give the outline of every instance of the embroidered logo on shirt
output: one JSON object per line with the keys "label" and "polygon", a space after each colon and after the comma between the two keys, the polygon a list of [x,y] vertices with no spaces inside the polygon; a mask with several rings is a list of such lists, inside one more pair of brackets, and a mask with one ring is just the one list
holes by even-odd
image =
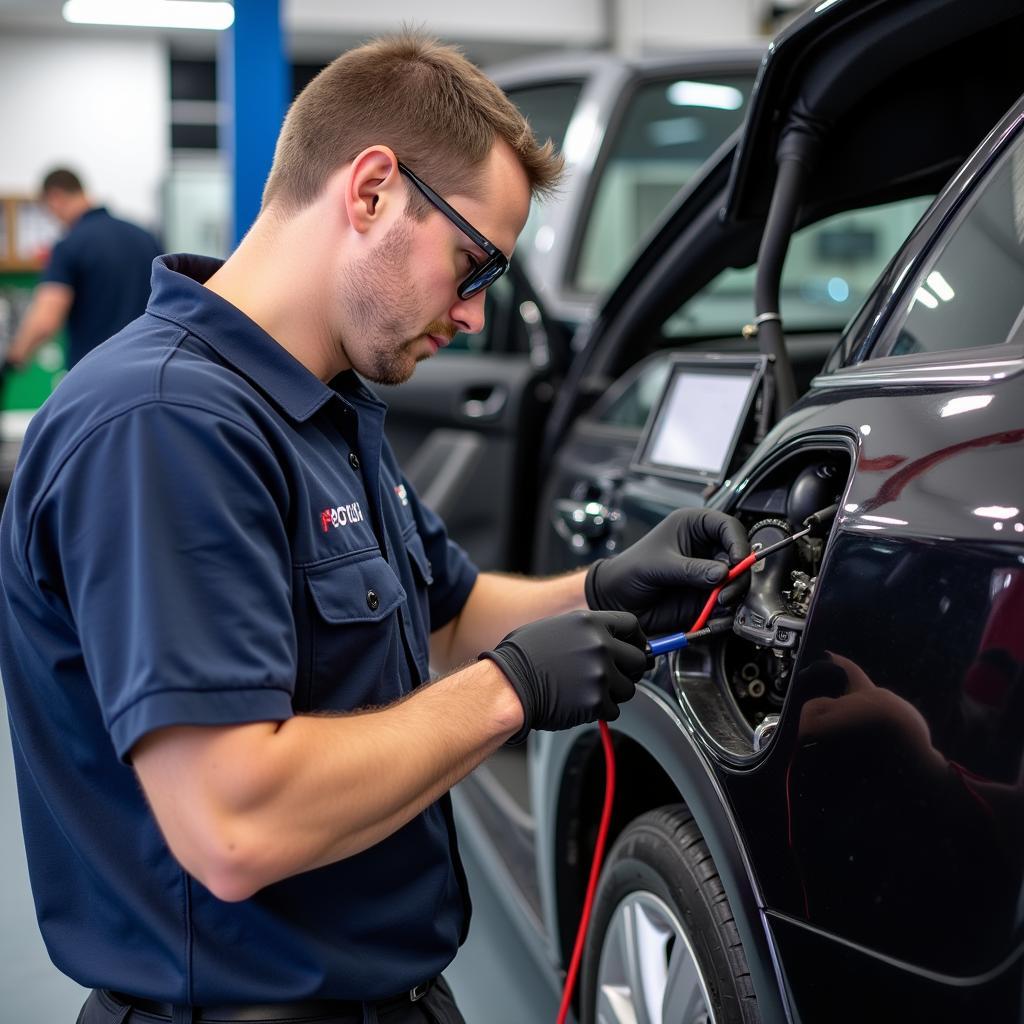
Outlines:
{"label": "embroidered logo on shirt", "polygon": [[403,507],[408,506],[408,501],[407,492],[405,486],[401,484],[393,486],[394,492],[398,497]]}
{"label": "embroidered logo on shirt", "polygon": [[329,529],[343,527],[353,523],[363,522],[364,517],[359,502],[323,509],[320,518],[322,529],[325,534]]}

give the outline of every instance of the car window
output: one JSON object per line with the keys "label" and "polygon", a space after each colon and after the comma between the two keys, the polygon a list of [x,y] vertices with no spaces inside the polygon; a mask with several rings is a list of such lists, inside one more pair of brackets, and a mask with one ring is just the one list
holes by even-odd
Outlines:
{"label": "car window", "polygon": [[670,354],[665,354],[653,357],[637,368],[635,376],[623,382],[622,391],[616,396],[610,395],[594,409],[594,419],[606,425],[641,430],[645,423],[665,384],[670,366]]}
{"label": "car window", "polygon": [[550,138],[559,151],[562,147],[568,125],[576,106],[582,87],[582,81],[564,81],[542,85],[509,89],[505,92],[528,120],[538,141],[542,142]]}
{"label": "car window", "polygon": [[[864,300],[875,280],[932,201],[925,197],[839,214],[802,229],[791,238],[781,281],[780,303],[785,327],[790,330],[839,331]],[[663,334],[669,338],[735,335],[754,317],[753,301],[756,266],[740,269],[727,269],[672,314],[663,325]]]}
{"label": "car window", "polygon": [[[507,89],[506,93],[528,120],[538,141],[542,142],[550,138],[554,144],[557,151],[561,151],[569,123],[577,104],[583,85],[582,81],[564,81],[540,85]],[[527,222],[517,244],[523,252],[533,246],[536,234],[544,222],[543,205],[533,201]]]}
{"label": "car window", "polygon": [[910,287],[899,329],[880,345],[872,357],[951,351],[998,345],[1020,338],[1024,319],[1024,143],[1018,142],[992,173],[950,231],[939,252]]}
{"label": "car window", "polygon": [[600,170],[571,281],[580,292],[595,293],[612,286],[635,256],[640,242],[678,190],[742,122],[753,76],[731,76],[689,80],[663,79],[643,84],[630,99]]}

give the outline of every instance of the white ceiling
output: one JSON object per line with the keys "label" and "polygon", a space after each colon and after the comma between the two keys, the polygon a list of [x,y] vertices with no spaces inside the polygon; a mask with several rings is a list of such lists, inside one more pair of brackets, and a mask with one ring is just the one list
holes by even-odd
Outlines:
{"label": "white ceiling", "polygon": [[[431,31],[446,41],[461,44],[470,58],[483,66],[545,50],[614,47],[634,52],[742,42],[779,26],[773,19],[781,9],[803,7],[809,0],[543,0],[393,0],[375,5],[342,0],[280,0],[288,55],[295,62],[322,63],[371,36],[407,25]],[[0,0],[0,34],[53,32],[78,38],[97,37],[154,36],[166,40],[177,57],[210,57],[215,55],[218,33],[67,25],[61,17],[62,0]]]}
{"label": "white ceiling", "polygon": [[[336,0],[280,0],[289,56],[296,61],[325,61],[373,35],[407,25],[422,27],[464,47],[478,63],[491,63],[546,49],[601,46],[608,41],[605,20],[609,0],[561,0],[556,5],[547,0],[518,0],[514,3],[481,5],[477,0],[432,0],[428,6],[420,0],[392,0],[376,15],[367,14],[368,5]],[[218,33],[68,25],[61,16],[62,0],[0,0],[0,33],[51,32],[75,36],[157,36],[167,40],[177,56],[213,56]]]}

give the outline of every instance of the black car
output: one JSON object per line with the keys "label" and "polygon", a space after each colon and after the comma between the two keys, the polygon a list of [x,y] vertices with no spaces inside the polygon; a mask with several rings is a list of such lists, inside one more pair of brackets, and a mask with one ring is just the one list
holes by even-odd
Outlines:
{"label": "black car", "polygon": [[[1024,256],[1024,9],[1002,0],[825,0],[778,37],[762,67],[741,139],[704,168],[586,334],[545,429],[543,502],[534,566],[552,572],[612,554],[678,507],[710,504],[742,519],[757,550],[781,544],[758,565],[724,632],[663,657],[613,725],[618,781],[609,853],[599,884],[576,1007],[582,1021],[1018,1021],[1024,1019]],[[557,982],[570,956],[602,806],[604,765],[596,728],[532,735],[527,759],[508,751],[456,791],[464,843],[475,846],[525,936],[545,950],[547,980]],[[853,264],[885,246],[875,225],[904,217],[925,210],[842,331],[800,330],[808,296],[787,292],[784,259],[809,231],[822,264]],[[754,263],[757,277],[743,297],[734,270]],[[732,334],[699,330],[733,316]],[[825,527],[802,533],[814,514]]]}

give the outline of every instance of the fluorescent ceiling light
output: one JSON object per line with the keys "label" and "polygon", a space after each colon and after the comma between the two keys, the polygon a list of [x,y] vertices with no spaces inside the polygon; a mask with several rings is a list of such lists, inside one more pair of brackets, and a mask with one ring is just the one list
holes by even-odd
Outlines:
{"label": "fluorescent ceiling light", "polygon": [[234,21],[233,5],[226,2],[210,2],[206,0],[67,0],[63,7],[63,16],[66,21],[76,23],[162,28],[221,30],[228,28]]}
{"label": "fluorescent ceiling light", "polygon": [[705,82],[687,81],[677,81],[668,87],[666,94],[670,103],[679,106],[693,106],[729,110],[739,109],[743,102],[743,93],[735,87]]}
{"label": "fluorescent ceiling light", "polygon": [[932,291],[943,301],[951,301],[955,296],[955,292],[940,272],[936,270],[927,275],[926,280]]}
{"label": "fluorescent ceiling light", "polygon": [[914,297],[914,301],[919,302],[928,308],[933,309],[937,308],[939,304],[938,299],[928,291],[925,287],[921,286],[916,291]]}

